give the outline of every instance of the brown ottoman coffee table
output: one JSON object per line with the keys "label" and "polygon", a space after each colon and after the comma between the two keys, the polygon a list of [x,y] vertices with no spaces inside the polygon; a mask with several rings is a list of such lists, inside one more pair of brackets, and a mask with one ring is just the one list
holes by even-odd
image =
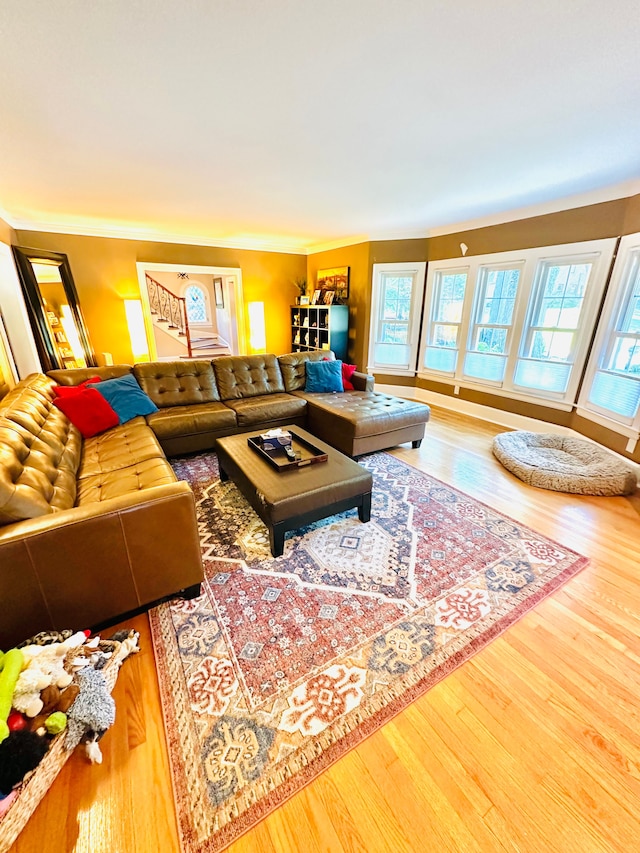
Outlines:
{"label": "brown ottoman coffee table", "polygon": [[283,554],[285,533],[324,518],[357,506],[360,522],[370,521],[372,480],[371,473],[354,461],[297,426],[287,426],[282,428],[292,431],[327,455],[327,461],[282,471],[276,470],[249,445],[248,438],[256,436],[251,432],[217,439],[216,449],[220,467],[221,481],[232,480],[268,528],[272,553],[275,558]]}

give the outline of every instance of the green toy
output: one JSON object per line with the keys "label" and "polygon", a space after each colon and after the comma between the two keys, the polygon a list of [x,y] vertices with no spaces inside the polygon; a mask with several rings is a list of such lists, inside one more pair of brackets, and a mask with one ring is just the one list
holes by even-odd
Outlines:
{"label": "green toy", "polygon": [[11,649],[4,655],[2,671],[0,673],[0,744],[9,736],[9,729],[7,725],[7,719],[11,710],[14,690],[23,666],[23,653],[18,649]]}
{"label": "green toy", "polygon": [[48,734],[56,735],[65,730],[67,725],[67,715],[60,711],[56,711],[48,717],[45,723],[45,728]]}

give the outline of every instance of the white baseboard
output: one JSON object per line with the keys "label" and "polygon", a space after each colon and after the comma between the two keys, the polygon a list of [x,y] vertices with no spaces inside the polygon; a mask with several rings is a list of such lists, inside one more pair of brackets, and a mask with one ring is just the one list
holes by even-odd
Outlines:
{"label": "white baseboard", "polygon": [[540,432],[546,432],[577,436],[580,435],[570,428],[522,415],[487,406],[420,388],[409,386],[386,385],[376,383],[375,390],[396,396],[413,399],[435,406],[468,415],[472,417],[508,428]]}
{"label": "white baseboard", "polygon": [[[410,386],[388,385],[375,383],[375,391],[405,398],[417,400],[424,403],[470,416],[505,428],[566,435],[585,440],[597,444],[594,440],[570,428],[545,421],[479,404],[420,388]],[[634,467],[640,476],[640,465],[608,448],[613,455]]]}

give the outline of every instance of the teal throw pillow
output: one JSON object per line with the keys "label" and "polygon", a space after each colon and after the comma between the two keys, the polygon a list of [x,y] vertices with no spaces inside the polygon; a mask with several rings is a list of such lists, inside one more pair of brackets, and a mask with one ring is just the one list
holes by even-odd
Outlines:
{"label": "teal throw pillow", "polygon": [[120,425],[136,417],[148,415],[158,411],[157,407],[144,391],[139,386],[134,376],[126,375],[115,379],[103,381],[93,386],[107,401],[118,415]]}
{"label": "teal throw pillow", "polygon": [[306,378],[305,391],[315,393],[343,392],[342,369],[342,360],[328,361],[306,362]]}

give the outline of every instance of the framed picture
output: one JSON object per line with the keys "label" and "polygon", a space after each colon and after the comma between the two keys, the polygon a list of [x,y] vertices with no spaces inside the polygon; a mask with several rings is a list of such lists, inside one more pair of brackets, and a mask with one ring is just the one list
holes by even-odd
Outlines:
{"label": "framed picture", "polygon": [[213,279],[215,299],[215,304],[217,308],[224,308],[223,281],[221,277],[214,277]]}
{"label": "framed picture", "polygon": [[309,304],[309,297],[307,296],[300,296],[300,300],[299,305],[302,306],[308,306]]}
{"label": "framed picture", "polygon": [[348,267],[333,268],[324,270],[319,270],[317,274],[317,286],[322,292],[330,291],[334,291],[334,297],[336,302],[347,302],[349,295],[349,278],[350,268]]}
{"label": "framed picture", "polygon": [[327,290],[324,294],[324,304],[326,305],[330,305],[334,302],[335,291],[331,290]]}
{"label": "framed picture", "polygon": [[320,304],[321,298],[321,289],[316,289],[313,294],[312,300],[311,304],[314,305]]}

